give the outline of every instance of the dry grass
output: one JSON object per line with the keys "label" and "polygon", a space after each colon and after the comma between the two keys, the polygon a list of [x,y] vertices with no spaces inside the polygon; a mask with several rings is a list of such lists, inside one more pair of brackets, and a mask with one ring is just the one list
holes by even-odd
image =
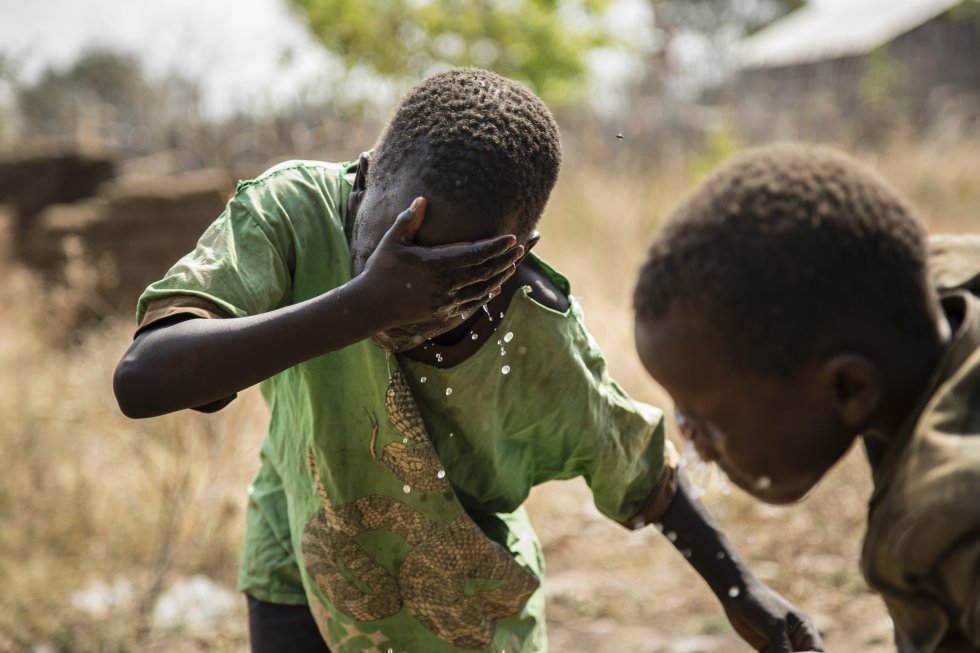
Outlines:
{"label": "dry grass", "polygon": [[[255,469],[265,412],[254,392],[216,416],[184,414],[132,422],[118,414],[109,386],[113,367],[131,335],[128,319],[113,319],[69,349],[50,346],[67,296],[51,294],[0,250],[0,305],[5,307],[0,340],[0,412],[3,416],[0,456],[7,463],[0,480],[0,651],[245,650],[244,610],[234,610],[220,625],[205,633],[167,632],[153,628],[150,616],[156,597],[176,579],[200,572],[232,589],[241,533],[245,489]],[[531,507],[549,562],[548,591],[553,651],[608,651],[644,653],[677,650],[746,650],[732,634],[714,599],[685,562],[655,531],[628,533],[597,516],[583,483],[548,484],[532,494]],[[667,397],[642,371],[633,352],[630,293],[647,241],[691,182],[682,170],[646,171],[623,162],[601,168],[570,160],[545,218],[539,253],[567,274],[585,309],[587,322],[606,354],[614,376],[637,398],[665,406]],[[861,456],[852,453],[804,504],[784,510],[762,506],[739,494],[711,494],[705,499],[734,542],[763,578],[817,618],[831,650],[890,651],[887,622],[881,604],[865,587],[856,566],[870,486]],[[865,159],[914,200],[935,230],[980,231],[980,139],[959,137],[921,145],[902,140]],[[93,582],[132,584],[125,600],[96,616],[73,607],[72,594]]]}

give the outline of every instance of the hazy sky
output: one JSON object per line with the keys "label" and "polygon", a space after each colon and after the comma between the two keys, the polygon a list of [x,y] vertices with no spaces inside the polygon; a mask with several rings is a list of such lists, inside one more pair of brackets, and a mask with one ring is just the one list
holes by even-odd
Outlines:
{"label": "hazy sky", "polygon": [[[282,0],[16,0],[0,1],[0,51],[21,59],[28,79],[48,64],[67,66],[88,46],[101,45],[138,54],[152,75],[175,69],[203,83],[209,108],[223,112],[255,96],[257,89],[263,97],[284,98],[305,81],[310,82],[331,71],[332,65],[324,51],[317,46],[297,18],[286,9]],[[287,50],[293,55],[288,63],[282,63]]]}

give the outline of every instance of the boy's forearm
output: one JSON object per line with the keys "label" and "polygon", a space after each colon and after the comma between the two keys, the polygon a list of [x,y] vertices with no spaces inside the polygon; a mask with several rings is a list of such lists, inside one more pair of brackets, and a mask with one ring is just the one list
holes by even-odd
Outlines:
{"label": "boy's forearm", "polygon": [[131,417],[148,417],[207,404],[222,399],[304,361],[362,340],[389,326],[382,311],[372,303],[371,294],[362,291],[357,283],[350,282],[311,300],[258,315],[240,318],[214,319],[189,319],[145,332],[136,339],[118,364],[114,379],[114,390],[122,412]]}
{"label": "boy's forearm", "polygon": [[691,497],[689,483],[680,472],[677,493],[661,519],[663,532],[707,583],[714,594],[723,601],[745,591],[746,585],[756,579],[738,555],[701,502]]}

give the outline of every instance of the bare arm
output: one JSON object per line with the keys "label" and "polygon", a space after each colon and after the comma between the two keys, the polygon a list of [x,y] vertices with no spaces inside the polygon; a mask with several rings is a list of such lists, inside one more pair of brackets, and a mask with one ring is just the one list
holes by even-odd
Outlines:
{"label": "bare arm", "polygon": [[687,481],[681,475],[677,493],[662,518],[663,531],[694,568],[704,579],[722,604],[731,623],[740,636],[757,649],[775,653],[797,651],[822,651],[823,647],[819,633],[808,617],[760,581],[743,562],[703,505],[689,494]]}
{"label": "bare arm", "polygon": [[174,321],[140,334],[120,360],[114,376],[114,391],[122,412],[131,417],[148,417],[216,402],[303,361],[349,345],[390,327],[427,320],[457,306],[467,306],[483,300],[512,274],[523,250],[510,235],[470,243],[428,248],[413,245],[411,241],[423,221],[425,204],[423,199],[400,215],[368,261],[363,272],[347,283],[310,300],[254,316],[213,320],[197,319]]}

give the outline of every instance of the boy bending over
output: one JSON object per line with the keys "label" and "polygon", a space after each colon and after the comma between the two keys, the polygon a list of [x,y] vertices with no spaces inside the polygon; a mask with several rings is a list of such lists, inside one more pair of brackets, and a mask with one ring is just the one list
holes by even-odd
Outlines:
{"label": "boy bending over", "polygon": [[661,413],[634,403],[610,378],[564,277],[527,252],[538,238],[534,230],[560,169],[560,143],[556,123],[541,101],[518,84],[477,69],[457,69],[431,76],[411,91],[396,110],[372,155],[352,164],[290,161],[240,185],[226,210],[202,236],[197,247],[140,297],[138,337],[118,365],[114,386],[122,410],[137,418],[188,408],[216,411],[242,389],[260,381],[272,414],[259,473],[250,489],[239,588],[249,596],[252,651],[412,652],[546,651],[541,549],[521,506],[534,484],[584,475],[603,514],[631,528],[660,520],[722,601],[737,630],[755,646],[779,651],[820,646],[810,622],[750,574],[699,504],[688,497],[665,443]]}
{"label": "boy bending over", "polygon": [[980,297],[980,236],[940,237],[928,242],[912,208],[887,185],[845,157],[822,148],[780,144],[752,150],[721,168],[687,199],[652,245],[635,291],[636,345],[645,368],[674,398],[679,425],[705,460],[716,461],[736,485],[766,502],[784,504],[803,498],[861,435],[875,481],[861,566],[868,584],[882,595],[894,622],[897,647],[903,653],[980,651]]}

